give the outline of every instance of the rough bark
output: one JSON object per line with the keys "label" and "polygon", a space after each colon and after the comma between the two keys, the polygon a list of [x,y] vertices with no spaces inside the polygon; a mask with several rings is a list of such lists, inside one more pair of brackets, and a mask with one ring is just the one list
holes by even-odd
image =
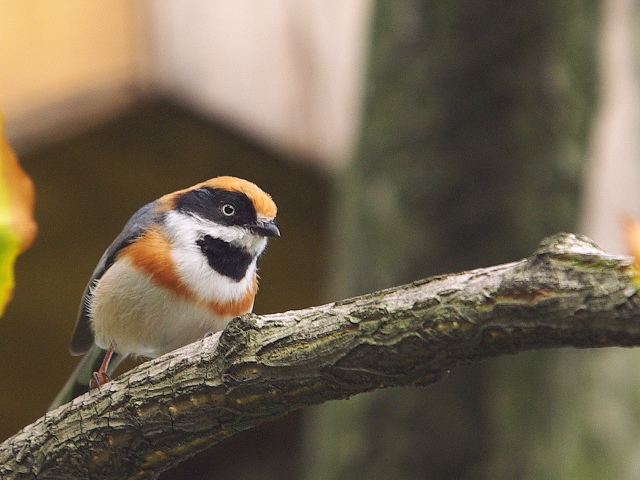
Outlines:
{"label": "rough bark", "polygon": [[583,348],[640,345],[640,299],[630,259],[605,254],[586,238],[565,233],[545,240],[531,257],[512,263],[428,279],[323,306],[260,317],[251,314],[231,323],[221,335],[207,338],[138,367],[107,384],[100,392],[84,396],[44,416],[0,445],[0,478],[151,478],[175,464],[237,432],[278,417],[294,409],[381,388],[412,384],[427,385],[443,379],[452,368],[496,356],[529,350],[570,346]]}

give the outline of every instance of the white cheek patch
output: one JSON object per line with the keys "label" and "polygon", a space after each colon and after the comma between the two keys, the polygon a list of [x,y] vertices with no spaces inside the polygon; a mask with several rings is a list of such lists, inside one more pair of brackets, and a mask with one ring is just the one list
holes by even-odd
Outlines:
{"label": "white cheek patch", "polygon": [[236,246],[242,248],[248,252],[253,256],[257,257],[261,255],[266,247],[267,243],[267,239],[259,235],[251,233],[247,229],[237,226],[230,226],[218,225],[211,222],[204,221],[201,225],[200,232],[222,240]]}
{"label": "white cheek patch", "polygon": [[[181,280],[198,297],[206,301],[216,301],[220,302],[238,300],[244,297],[249,289],[253,288],[254,275],[257,269],[257,258],[262,252],[266,246],[266,239],[250,233],[242,227],[217,225],[197,217],[176,212],[168,212],[165,223],[166,233],[172,243],[171,256]],[[206,234],[246,249],[254,257],[247,270],[246,274],[240,281],[236,281],[226,276],[220,274],[210,267],[207,260],[196,242]]]}
{"label": "white cheek patch", "polygon": [[184,245],[194,244],[200,238],[205,235],[209,235],[244,249],[253,256],[257,257],[261,255],[266,247],[267,243],[267,239],[259,235],[251,233],[245,228],[238,226],[232,226],[220,225],[193,215],[184,214],[174,211],[169,211],[165,218],[165,226],[167,234],[173,245],[179,248]]}

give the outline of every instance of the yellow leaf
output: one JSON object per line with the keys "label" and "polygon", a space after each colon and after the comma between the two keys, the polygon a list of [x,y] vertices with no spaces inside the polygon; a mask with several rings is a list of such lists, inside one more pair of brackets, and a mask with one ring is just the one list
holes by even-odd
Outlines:
{"label": "yellow leaf", "polygon": [[11,298],[15,282],[13,270],[14,264],[18,254],[30,247],[34,240],[37,233],[37,226],[33,217],[33,211],[35,200],[35,193],[33,183],[30,178],[21,167],[15,154],[4,136],[3,120],[0,113],[0,316],[4,312],[4,308]]}

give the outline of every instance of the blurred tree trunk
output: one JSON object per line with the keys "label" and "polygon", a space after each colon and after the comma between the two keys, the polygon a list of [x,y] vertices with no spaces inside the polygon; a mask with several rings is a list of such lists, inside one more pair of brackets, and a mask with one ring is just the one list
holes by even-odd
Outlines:
{"label": "blurred tree trunk", "polygon": [[[640,401],[640,350],[606,349],[589,353],[584,351],[559,354],[550,369],[557,379],[565,378],[551,386],[553,395],[549,397],[549,424],[545,438],[539,435],[533,449],[536,455],[534,472],[538,478],[606,480],[610,479],[633,480],[640,478],[640,417],[637,412]],[[600,73],[600,99],[590,142],[590,163],[585,175],[585,189],[580,228],[609,253],[626,252],[621,219],[626,214],[640,216],[640,161],[640,71],[638,67],[639,49],[640,3],[632,0],[604,0],[602,8],[598,45]],[[514,435],[510,441],[518,441]]]}
{"label": "blurred tree trunk", "polygon": [[[581,171],[594,95],[595,73],[593,39],[598,10],[594,1],[569,0],[424,2],[419,0],[381,0],[376,3],[365,114],[360,147],[353,164],[338,175],[334,241],[335,262],[331,298],[341,298],[435,274],[517,259],[533,249],[538,240],[549,233],[575,228]],[[548,351],[466,368],[435,387],[384,391],[324,405],[308,413],[307,444],[307,478],[425,479],[524,478],[530,470],[528,448],[545,434],[546,399],[540,388],[550,388],[543,371],[553,359]],[[510,448],[502,456],[497,448]]]}

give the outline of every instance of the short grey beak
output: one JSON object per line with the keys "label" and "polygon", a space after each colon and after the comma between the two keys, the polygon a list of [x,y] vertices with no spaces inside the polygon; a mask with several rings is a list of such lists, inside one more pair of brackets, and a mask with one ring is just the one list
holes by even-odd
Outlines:
{"label": "short grey beak", "polygon": [[267,221],[263,222],[257,221],[256,223],[252,224],[250,228],[252,232],[265,237],[280,237],[280,232],[277,226],[274,221]]}

